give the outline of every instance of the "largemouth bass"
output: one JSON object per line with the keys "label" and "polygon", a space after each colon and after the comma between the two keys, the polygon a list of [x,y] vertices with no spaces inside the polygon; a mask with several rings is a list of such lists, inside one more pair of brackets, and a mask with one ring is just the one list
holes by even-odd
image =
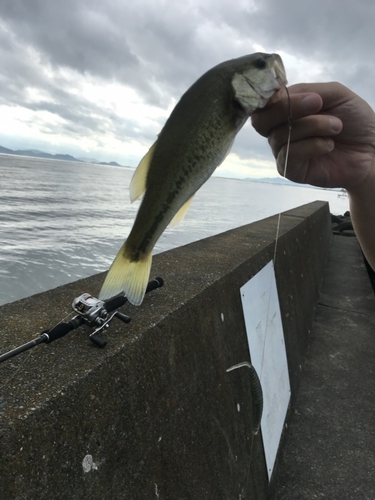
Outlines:
{"label": "largemouth bass", "polygon": [[187,90],[175,107],[154,144],[140,162],[130,184],[130,196],[132,202],[144,195],[131,232],[112,263],[99,295],[100,299],[107,299],[123,291],[132,304],[141,305],[150,274],[153,247],[167,226],[173,227],[182,220],[196,191],[204,184],[229,153],[236,135],[255,110],[264,107],[273,94],[287,83],[282,59],[276,54],[256,53],[221,63],[204,74]]}

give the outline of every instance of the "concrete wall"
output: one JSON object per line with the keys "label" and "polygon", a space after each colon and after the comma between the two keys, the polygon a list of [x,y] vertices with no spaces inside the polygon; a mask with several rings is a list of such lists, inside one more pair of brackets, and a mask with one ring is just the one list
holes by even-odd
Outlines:
{"label": "concrete wall", "polygon": [[[5,499],[178,499],[265,499],[269,488],[261,435],[252,436],[252,397],[248,370],[238,370],[228,373],[226,368],[250,358],[239,289],[273,258],[277,217],[272,217],[159,255],[154,258],[152,277],[161,276],[165,281],[164,287],[147,295],[141,307],[124,306],[121,310],[133,318],[129,325],[116,320],[103,336],[109,341],[105,349],[97,349],[88,339],[89,330],[84,326],[50,345],[43,344],[0,365],[0,498]],[[327,203],[315,202],[283,214],[275,268],[289,367],[293,403],[299,383],[300,374],[331,239],[329,210]],[[30,340],[34,334],[51,327],[67,315],[73,298],[84,292],[98,294],[103,278],[101,274],[1,307],[1,353]]]}

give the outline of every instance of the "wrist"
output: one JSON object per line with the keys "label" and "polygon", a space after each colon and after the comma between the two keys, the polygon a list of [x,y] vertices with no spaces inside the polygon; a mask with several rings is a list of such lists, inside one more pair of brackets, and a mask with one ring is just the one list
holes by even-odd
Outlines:
{"label": "wrist", "polygon": [[354,187],[347,190],[349,195],[351,220],[359,242],[369,264],[375,270],[375,188],[375,172],[373,168],[370,174],[361,182]]}
{"label": "wrist", "polygon": [[367,176],[359,182],[352,186],[347,188],[347,193],[351,199],[360,199],[364,197],[366,198],[369,197],[375,204],[375,157],[372,164],[372,165]]}

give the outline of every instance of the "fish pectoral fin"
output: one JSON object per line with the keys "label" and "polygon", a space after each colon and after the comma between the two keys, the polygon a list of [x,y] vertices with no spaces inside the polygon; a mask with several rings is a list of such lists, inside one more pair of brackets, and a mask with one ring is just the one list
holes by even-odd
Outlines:
{"label": "fish pectoral fin", "polygon": [[143,300],[149,279],[152,257],[152,253],[145,254],[137,261],[133,261],[129,258],[125,242],[118,253],[110,268],[103,284],[99,296],[100,300],[108,299],[122,292],[124,292],[128,300],[134,305],[140,305]]}
{"label": "fish pectoral fin", "polygon": [[184,218],[189,208],[194,196],[191,197],[191,198],[186,201],[175,215],[168,226],[168,227],[172,229],[176,227]]}
{"label": "fish pectoral fin", "polygon": [[157,141],[151,146],[149,150],[140,162],[134,173],[129,187],[131,203],[139,198],[145,193],[146,189],[146,182],[150,164],[156,147]]}

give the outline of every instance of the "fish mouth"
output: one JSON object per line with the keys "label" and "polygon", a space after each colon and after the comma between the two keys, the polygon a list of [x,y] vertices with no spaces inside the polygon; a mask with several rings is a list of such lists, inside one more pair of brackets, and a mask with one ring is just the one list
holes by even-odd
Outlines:
{"label": "fish mouth", "polygon": [[253,85],[250,80],[246,77],[245,78],[248,84],[261,98],[266,100],[270,99],[273,95],[281,90],[281,88],[285,87],[287,83],[287,79],[283,78],[282,79],[277,76],[276,75],[277,82],[278,80],[278,85],[275,86],[270,89],[259,88]]}
{"label": "fish mouth", "polygon": [[273,69],[274,75],[279,85],[279,87],[273,91],[275,92],[281,88],[286,86],[288,82],[286,76],[286,74],[284,66],[281,57],[277,54],[273,54]]}
{"label": "fish mouth", "polygon": [[286,86],[288,82],[286,77],[286,73],[281,58],[277,54],[273,54],[273,63],[272,72],[274,80],[272,88],[267,88],[255,86],[250,79],[245,74],[244,77],[248,85],[263,99],[269,99],[277,92],[282,88]]}

